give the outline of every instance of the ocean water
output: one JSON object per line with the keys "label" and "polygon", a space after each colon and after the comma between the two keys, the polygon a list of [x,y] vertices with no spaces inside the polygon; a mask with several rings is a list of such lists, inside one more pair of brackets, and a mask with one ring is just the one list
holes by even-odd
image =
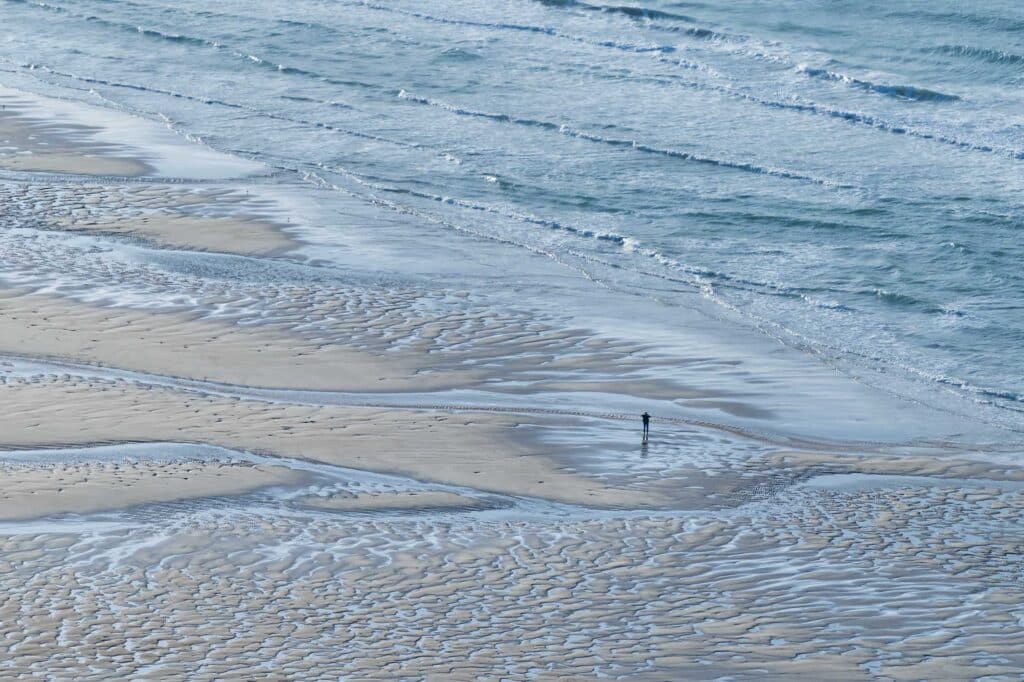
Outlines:
{"label": "ocean water", "polygon": [[448,288],[487,286],[538,309],[567,311],[626,340],[741,355],[751,365],[775,367],[782,347],[787,364],[774,375],[793,391],[832,375],[828,390],[806,390],[803,404],[782,389],[751,399],[806,412],[830,395],[829,420],[862,409],[843,435],[890,436],[876,418],[893,399],[1019,435],[1024,426],[1024,86],[1024,6],[1013,1],[777,2],[658,2],[616,5],[567,0],[496,2],[335,1],[59,0],[48,2],[0,0],[0,83],[165,123],[175,133],[195,143],[268,165],[264,186],[279,185],[318,235],[309,261],[431,281]]}

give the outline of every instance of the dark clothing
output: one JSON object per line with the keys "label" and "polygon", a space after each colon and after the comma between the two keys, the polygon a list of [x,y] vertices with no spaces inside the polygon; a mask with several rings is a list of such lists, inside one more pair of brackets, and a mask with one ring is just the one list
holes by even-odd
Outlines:
{"label": "dark clothing", "polygon": [[646,438],[649,432],[650,415],[646,412],[642,414],[643,432],[644,437]]}

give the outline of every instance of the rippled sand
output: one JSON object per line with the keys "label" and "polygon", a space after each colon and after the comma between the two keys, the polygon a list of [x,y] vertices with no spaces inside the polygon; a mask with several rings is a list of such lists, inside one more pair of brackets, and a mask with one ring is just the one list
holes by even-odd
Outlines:
{"label": "rippled sand", "polygon": [[[1024,473],[1013,451],[989,457],[945,443],[784,442],[745,423],[772,418],[771,408],[703,386],[682,386],[657,375],[673,358],[519,309],[495,310],[479,292],[418,288],[405,282],[324,276],[298,255],[303,243],[278,205],[228,177],[205,183],[159,182],[153,166],[66,120],[39,122],[6,90],[0,137],[27,154],[4,153],[0,166],[89,177],[53,177],[29,173],[0,176],[1,224],[0,359],[0,670],[5,678],[131,679],[575,679],[605,676],[626,679],[1017,679],[1024,666]],[[657,420],[651,442],[638,444],[634,395],[692,408]],[[572,393],[609,400],[621,409],[566,402]],[[694,409],[746,420],[734,425],[688,416]],[[699,358],[712,371],[730,371],[729,362]]]}
{"label": "rippled sand", "polygon": [[1021,491],[900,488],[848,493],[797,488],[723,516],[701,514],[588,518],[586,511],[518,518],[514,509],[497,518],[477,518],[471,513],[442,516],[355,517],[314,515],[275,500],[163,509],[158,505],[133,521],[143,527],[19,534],[4,541],[5,620],[4,655],[10,670],[85,673],[81,659],[108,675],[193,675],[208,679],[270,671],[288,677],[568,677],[601,675],[663,679],[812,675],[820,679],[936,679],[1016,675],[1024,664],[1019,604],[1021,545],[1016,531],[1024,509]]}

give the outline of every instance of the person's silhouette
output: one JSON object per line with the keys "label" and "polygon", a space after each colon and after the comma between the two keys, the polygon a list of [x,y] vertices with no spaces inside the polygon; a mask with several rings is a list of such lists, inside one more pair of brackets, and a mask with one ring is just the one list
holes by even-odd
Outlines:
{"label": "person's silhouette", "polygon": [[648,438],[649,433],[650,415],[646,411],[642,414],[643,432],[643,439],[645,442]]}

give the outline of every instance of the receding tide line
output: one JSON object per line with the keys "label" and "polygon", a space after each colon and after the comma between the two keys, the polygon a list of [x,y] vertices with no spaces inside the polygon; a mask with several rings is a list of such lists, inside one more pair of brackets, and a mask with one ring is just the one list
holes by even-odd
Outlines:
{"label": "receding tide line", "polygon": [[[7,376],[26,377],[69,375],[97,380],[118,381],[145,386],[155,386],[207,396],[255,401],[273,404],[301,405],[315,407],[341,407],[454,412],[470,412],[572,417],[619,421],[638,421],[638,413],[550,407],[536,403],[544,394],[533,394],[533,404],[504,405],[466,400],[488,395],[481,391],[453,390],[425,393],[369,393],[292,389],[273,389],[191,379],[68,361],[57,358],[4,354],[0,359],[7,367]],[[826,450],[833,452],[879,452],[897,448],[921,448],[947,450],[962,449],[954,443],[927,441],[911,441],[900,443],[877,441],[839,441],[784,434],[732,424],[662,413],[651,415],[658,423],[709,429],[732,434],[746,439],[789,448]],[[506,401],[515,400],[514,396],[504,394],[497,398]],[[564,398],[564,394],[560,393],[555,397]]]}

